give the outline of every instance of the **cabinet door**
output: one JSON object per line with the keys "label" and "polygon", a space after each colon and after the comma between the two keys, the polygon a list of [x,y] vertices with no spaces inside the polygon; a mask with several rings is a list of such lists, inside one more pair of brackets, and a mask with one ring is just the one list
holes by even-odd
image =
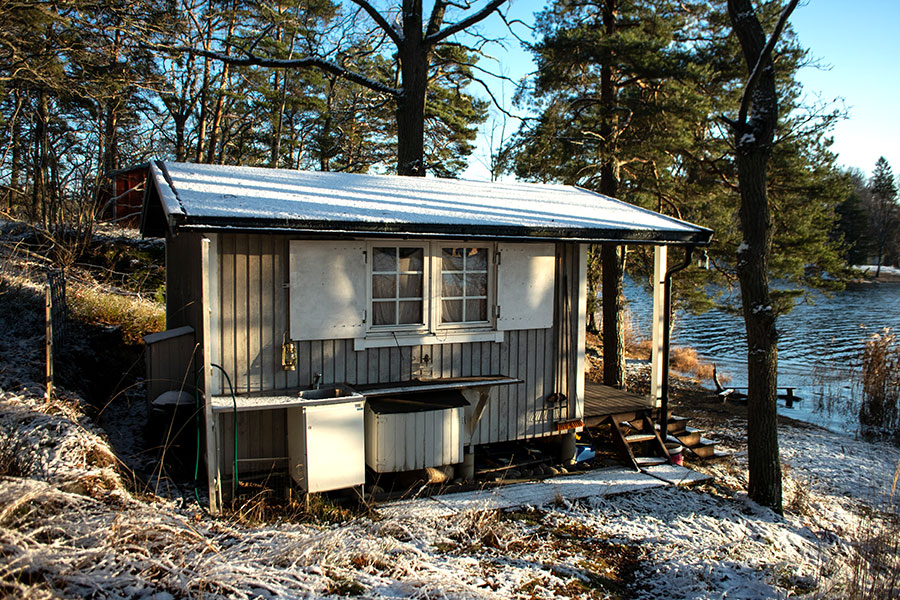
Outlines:
{"label": "cabinet door", "polygon": [[364,416],[364,401],[357,402],[305,407],[306,459],[308,492],[326,491],[362,485],[365,481]]}

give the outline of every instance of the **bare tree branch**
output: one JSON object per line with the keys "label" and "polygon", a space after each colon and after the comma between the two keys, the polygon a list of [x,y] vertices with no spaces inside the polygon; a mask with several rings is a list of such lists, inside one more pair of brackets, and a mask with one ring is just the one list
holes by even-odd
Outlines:
{"label": "bare tree branch", "polygon": [[790,0],[789,4],[785,8],[781,14],[774,30],[759,56],[748,80],[741,98],[740,107],[737,122],[742,125],[746,123],[747,116],[751,101],[752,95],[755,90],[757,82],[764,68],[764,64],[769,60],[772,52],[790,15],[796,7],[800,0]]}
{"label": "bare tree branch", "polygon": [[437,33],[442,24],[446,8],[448,4],[447,0],[436,0],[433,8],[426,28],[425,35],[426,41],[428,37]]}
{"label": "bare tree branch", "polygon": [[424,41],[428,45],[433,45],[485,19],[508,0],[491,0],[488,4],[479,11],[460,21],[453,25],[451,25],[432,35],[427,36]]}
{"label": "bare tree branch", "polygon": [[379,82],[354,71],[348,69],[332,61],[314,57],[305,57],[294,59],[280,59],[260,57],[249,53],[243,57],[230,56],[219,52],[205,50],[196,48],[182,47],[178,48],[164,48],[214,59],[236,66],[260,66],[274,68],[316,68],[328,73],[336,75],[374,91],[391,95],[396,97],[401,95],[402,91]]}
{"label": "bare tree branch", "polygon": [[396,31],[378,11],[366,0],[350,0],[364,10],[398,47],[405,41],[401,32]]}

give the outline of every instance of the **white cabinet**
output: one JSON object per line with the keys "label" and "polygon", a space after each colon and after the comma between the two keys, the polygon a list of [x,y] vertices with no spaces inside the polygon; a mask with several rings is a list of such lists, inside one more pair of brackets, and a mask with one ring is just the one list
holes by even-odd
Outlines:
{"label": "white cabinet", "polygon": [[364,409],[365,401],[358,394],[354,399],[322,404],[313,404],[288,409],[288,447],[291,476],[305,492],[312,493],[347,488],[364,484],[365,480]]}

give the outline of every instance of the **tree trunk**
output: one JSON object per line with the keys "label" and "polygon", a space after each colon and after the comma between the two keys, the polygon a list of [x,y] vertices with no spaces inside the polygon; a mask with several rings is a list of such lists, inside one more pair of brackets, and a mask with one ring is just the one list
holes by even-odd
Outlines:
{"label": "tree trunk", "polygon": [[425,176],[426,172],[424,161],[424,125],[429,51],[423,41],[422,18],[422,0],[403,0],[403,42],[398,49],[402,92],[397,101],[397,129],[398,175]]}
{"label": "tree trunk", "polygon": [[40,219],[43,228],[48,229],[47,197],[49,173],[49,159],[48,111],[46,94],[43,89],[38,91],[37,102],[37,112],[35,122],[34,147],[34,177],[32,195],[32,223]]}
{"label": "tree trunk", "polygon": [[7,209],[12,215],[14,205],[21,200],[17,197],[21,194],[20,183],[20,176],[22,168],[22,143],[24,139],[22,124],[22,118],[19,112],[23,102],[20,91],[17,89],[13,92],[15,100],[15,109],[12,117],[10,143],[11,143],[10,188],[7,195]]}
{"label": "tree trunk", "polygon": [[766,163],[769,155],[763,152],[739,153],[737,159],[741,196],[740,216],[744,245],[738,255],[738,272],[748,347],[748,439],[749,497],[758,503],[782,512],[782,487],[777,428],[777,342],[776,319],[771,302],[768,279],[768,262],[771,251],[772,231],[766,192]]}
{"label": "tree trunk", "polygon": [[[626,251],[624,246],[604,244],[601,250],[602,274],[602,300],[604,384],[623,389],[625,385],[624,311],[624,270]],[[601,69],[600,101],[604,114],[600,129],[600,136],[603,141],[600,174],[600,193],[613,198],[618,194],[618,169],[615,156],[617,152],[616,143],[617,129],[615,113],[617,94],[614,78],[614,62],[616,58],[608,44],[603,50]],[[602,7],[604,32],[608,40],[617,33],[618,0],[606,0]]]}
{"label": "tree trunk", "polygon": [[184,162],[186,158],[186,145],[185,136],[186,116],[179,111],[178,113],[173,115],[175,132],[175,158],[176,162]]}
{"label": "tree trunk", "polygon": [[[737,267],[748,346],[748,462],[749,478],[748,493],[751,499],[780,513],[782,509],[782,483],[777,431],[777,342],[776,319],[769,290],[768,265],[772,245],[773,231],[767,195],[766,171],[778,117],[778,111],[774,67],[766,42],[766,38],[750,0],[728,0],[728,10],[733,29],[737,35],[751,75],[744,93],[738,120],[732,123],[733,129],[741,199],[739,215],[744,239],[737,252]],[[778,37],[780,29],[796,2],[787,7],[773,36],[773,41]]]}

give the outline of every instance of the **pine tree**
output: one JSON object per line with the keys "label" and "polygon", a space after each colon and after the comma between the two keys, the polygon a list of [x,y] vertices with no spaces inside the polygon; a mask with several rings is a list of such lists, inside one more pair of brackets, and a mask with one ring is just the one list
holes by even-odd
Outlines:
{"label": "pine tree", "polygon": [[[668,2],[600,0],[585,2],[558,0],[538,16],[536,29],[542,40],[530,47],[538,64],[538,75],[532,87],[520,102],[540,111],[537,121],[521,128],[510,146],[514,148],[514,170],[520,178],[576,184],[610,196],[623,196],[656,209],[679,210],[673,201],[672,174],[680,168],[679,150],[688,146],[695,124],[706,116],[710,104],[697,87],[706,70],[700,63],[691,61],[690,48],[679,35],[689,29],[691,13]],[[592,251],[589,273],[589,318],[592,329],[599,274],[603,276],[603,299],[604,383],[622,388],[624,381],[624,335],[622,282],[625,258],[625,248],[606,245]]]}
{"label": "pine tree", "polygon": [[869,186],[869,191],[871,195],[871,203],[869,209],[871,227],[877,258],[876,278],[880,276],[880,272],[886,253],[890,252],[890,246],[898,240],[897,230],[900,225],[900,207],[897,203],[897,188],[892,170],[886,159],[882,156],[877,161]]}

